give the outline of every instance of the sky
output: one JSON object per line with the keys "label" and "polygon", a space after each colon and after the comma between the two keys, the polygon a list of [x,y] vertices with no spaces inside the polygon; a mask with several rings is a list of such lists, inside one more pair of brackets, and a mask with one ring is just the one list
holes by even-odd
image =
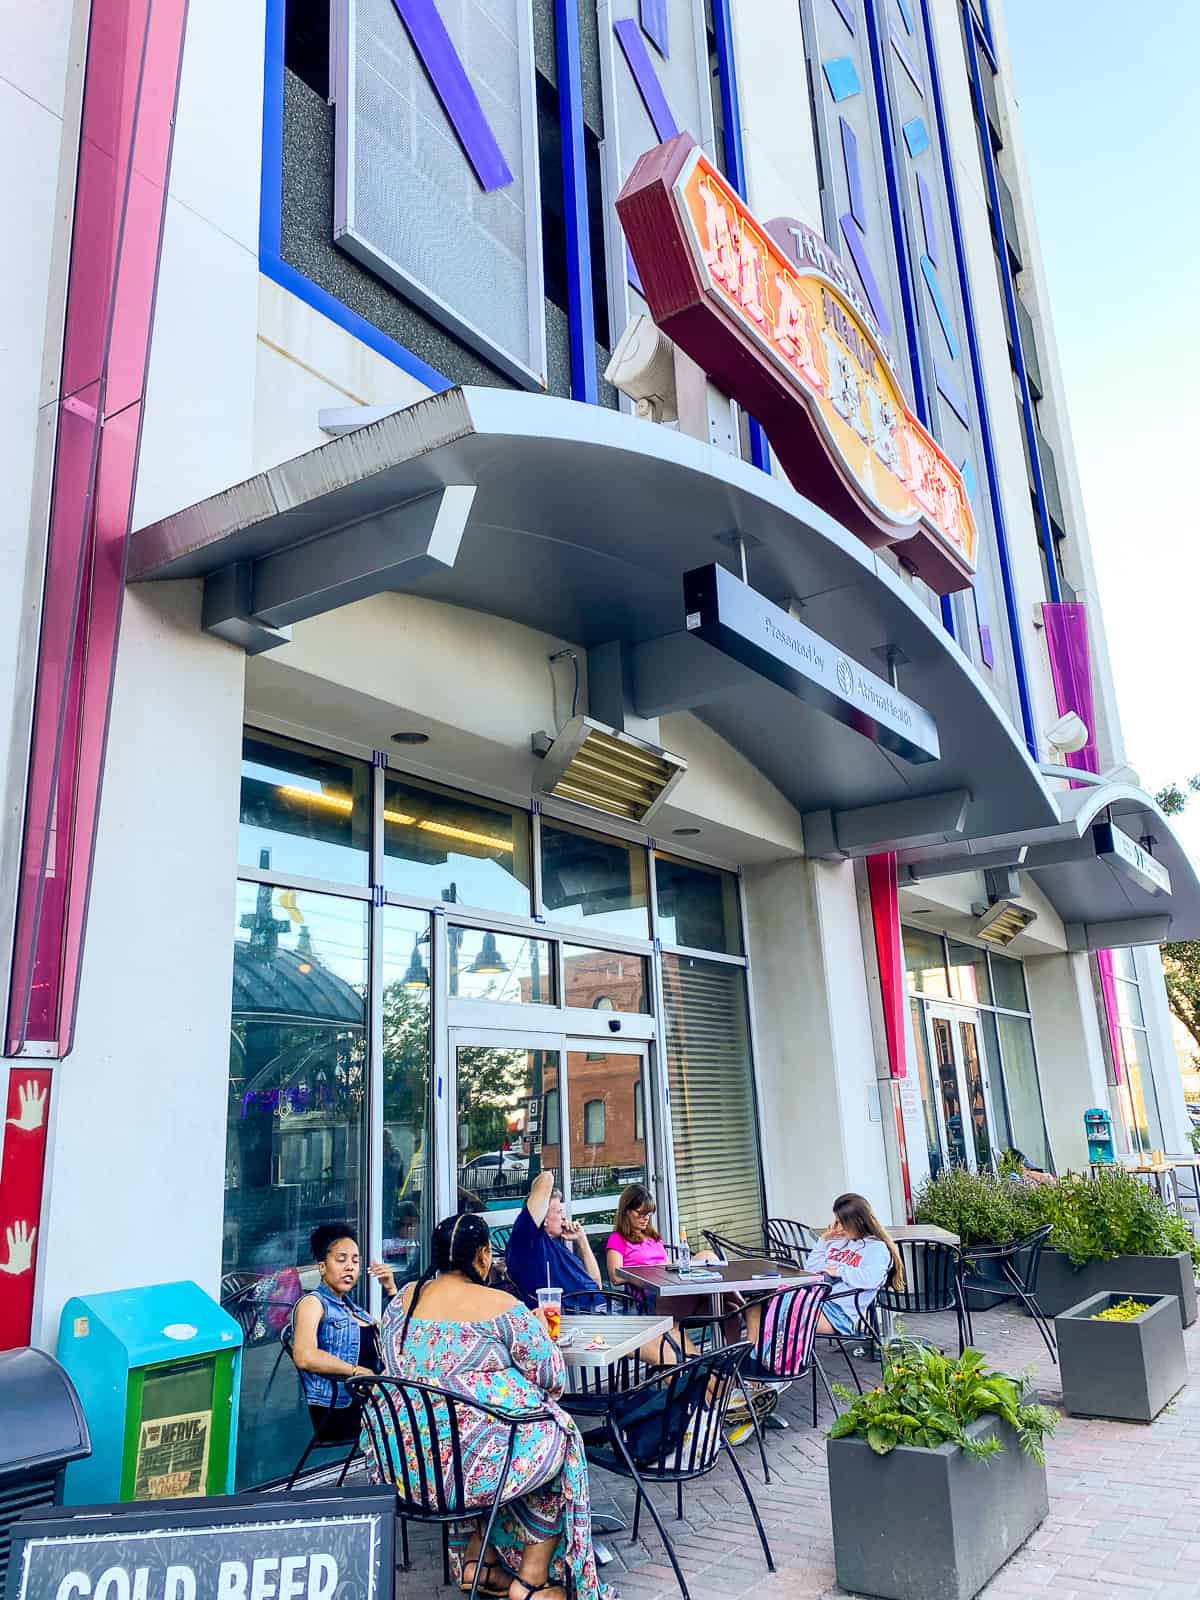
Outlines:
{"label": "sky", "polygon": [[[1033,198],[1086,513],[1091,535],[1128,759],[1149,792],[1200,771],[1200,495],[1200,318],[1200,0],[1002,0]],[[1199,794],[1177,826],[1195,862],[1200,866]]]}

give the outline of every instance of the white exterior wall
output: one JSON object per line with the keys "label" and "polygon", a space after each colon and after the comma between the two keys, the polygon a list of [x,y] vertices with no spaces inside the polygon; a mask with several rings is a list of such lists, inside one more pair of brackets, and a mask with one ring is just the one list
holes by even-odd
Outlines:
{"label": "white exterior wall", "polygon": [[1083,1112],[1090,1107],[1110,1104],[1099,1018],[1088,957],[1082,954],[1064,955],[1026,961],[1026,973],[1047,1128],[1056,1171],[1087,1170],[1088,1161]]}
{"label": "white exterior wall", "polygon": [[180,583],[130,591],[126,599],[74,1051],[55,1067],[46,1205],[43,1213],[34,1339],[53,1350],[62,1306],[69,1296],[191,1277],[212,1294],[220,1276],[242,702],[243,655],[199,630],[200,583]]}

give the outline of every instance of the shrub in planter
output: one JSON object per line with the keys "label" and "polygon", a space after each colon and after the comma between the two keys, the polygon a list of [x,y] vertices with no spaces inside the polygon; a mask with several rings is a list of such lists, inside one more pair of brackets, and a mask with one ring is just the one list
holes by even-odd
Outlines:
{"label": "shrub in planter", "polygon": [[830,1431],[827,1448],[837,1579],[846,1591],[898,1600],[969,1600],[1023,1543],[1048,1513],[1043,1443],[1057,1419],[1047,1407],[1030,1403],[1019,1380],[987,1368],[983,1354],[970,1348],[956,1361],[927,1346],[901,1340],[890,1346],[881,1386],[858,1398],[842,1387],[839,1396],[852,1402]]}
{"label": "shrub in planter", "polygon": [[914,1212],[916,1222],[940,1227],[958,1235],[965,1252],[973,1244],[1004,1245],[1029,1234],[1046,1221],[1043,1195],[1050,1186],[1036,1188],[985,1172],[974,1173],[962,1168],[950,1168],[924,1184],[917,1196]]}

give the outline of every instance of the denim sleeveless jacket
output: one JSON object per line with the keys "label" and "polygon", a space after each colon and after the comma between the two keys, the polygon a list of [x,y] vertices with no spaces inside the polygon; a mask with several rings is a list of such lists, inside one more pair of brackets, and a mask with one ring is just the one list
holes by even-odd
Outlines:
{"label": "denim sleeveless jacket", "polygon": [[[360,1351],[360,1330],[367,1315],[358,1308],[357,1317],[347,1301],[320,1284],[312,1291],[322,1304],[323,1312],[317,1331],[317,1348],[352,1365],[357,1365]],[[300,1375],[306,1401],[309,1405],[342,1408],[351,1404],[351,1397],[343,1383],[338,1383],[335,1397],[334,1380],[323,1374],[301,1371]]]}

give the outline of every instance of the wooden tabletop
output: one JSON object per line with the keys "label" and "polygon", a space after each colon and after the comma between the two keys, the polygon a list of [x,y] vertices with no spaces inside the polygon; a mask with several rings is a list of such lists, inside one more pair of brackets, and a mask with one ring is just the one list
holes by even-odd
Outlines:
{"label": "wooden tabletop", "polygon": [[[603,1369],[634,1353],[650,1340],[670,1334],[674,1322],[669,1316],[660,1316],[564,1314],[561,1319],[562,1333],[574,1333],[573,1342],[559,1351],[568,1367],[577,1368]],[[589,1344],[596,1336],[606,1341],[603,1349],[588,1349]]]}
{"label": "wooden tabletop", "polygon": [[621,1270],[623,1280],[639,1287],[652,1290],[661,1298],[667,1299],[688,1296],[716,1296],[731,1292],[763,1292],[811,1283],[819,1276],[764,1258],[745,1258],[726,1263],[708,1262],[695,1264],[696,1272],[719,1274],[717,1278],[698,1278],[671,1271],[665,1266],[624,1266]]}

